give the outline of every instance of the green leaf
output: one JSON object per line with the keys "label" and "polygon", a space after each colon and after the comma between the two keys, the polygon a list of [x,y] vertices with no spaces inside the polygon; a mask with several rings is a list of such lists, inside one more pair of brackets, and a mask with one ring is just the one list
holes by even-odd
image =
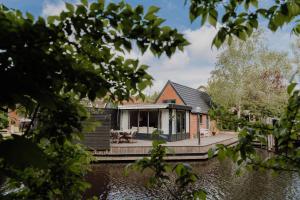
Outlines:
{"label": "green leaf", "polygon": [[198,16],[197,17],[194,13],[190,12],[189,15],[190,21],[193,22]]}
{"label": "green leaf", "polygon": [[157,18],[154,23],[153,26],[160,26],[164,21],[165,23],[165,20],[161,18]]}
{"label": "green leaf", "polygon": [[98,2],[100,5],[103,11],[105,4],[105,0],[98,0]]}
{"label": "green leaf", "polygon": [[174,170],[178,176],[181,176],[183,171],[185,170],[185,168],[183,164],[181,163],[179,164],[177,164],[174,169]]}
{"label": "green leaf", "polygon": [[86,8],[88,5],[88,0],[81,0],[81,2]]}
{"label": "green leaf", "polygon": [[146,15],[150,15],[155,13],[159,11],[161,9],[158,7],[154,6],[150,6],[148,10]]}
{"label": "green leaf", "polygon": [[217,11],[214,9],[210,9],[208,18],[208,22],[215,27],[216,27],[216,26],[218,15]]}
{"label": "green leaf", "polygon": [[293,82],[295,83],[290,83],[288,87],[287,88],[287,92],[290,96],[292,92],[293,91],[297,84],[298,83]]}
{"label": "green leaf", "polygon": [[34,21],[34,17],[31,13],[27,12],[26,13],[27,19],[31,20],[29,21]]}
{"label": "green leaf", "polygon": [[275,25],[280,27],[284,24],[286,20],[286,16],[281,13],[282,12],[277,12],[271,20],[271,22]]}
{"label": "green leaf", "polygon": [[246,41],[247,37],[247,36],[246,32],[245,32],[241,30],[240,30],[237,35],[238,38],[244,41]]}
{"label": "green leaf", "polygon": [[252,0],[250,1],[252,5],[256,8],[258,8],[258,4],[259,5],[257,0]]}
{"label": "green leaf", "polygon": [[198,200],[206,200],[206,192],[203,190],[196,190],[198,191],[194,191],[193,194],[193,199]]}
{"label": "green leaf", "polygon": [[104,9],[104,7],[105,3],[104,5],[104,0],[101,2],[95,3],[95,2],[90,5],[90,10],[93,11],[97,11],[98,10],[103,11]]}
{"label": "green leaf", "polygon": [[85,16],[87,12],[86,8],[82,5],[78,5],[76,10],[76,14],[79,15],[84,15]]}
{"label": "green leaf", "polygon": [[203,26],[205,23],[207,19],[207,11],[205,10],[201,16],[201,25],[199,26]]}
{"label": "green leaf", "polygon": [[215,152],[215,150],[211,148],[208,150],[208,158],[212,158],[214,156]]}
{"label": "green leaf", "polygon": [[68,10],[73,13],[74,11],[74,6],[71,4],[67,2],[66,1],[65,5]]}
{"label": "green leaf", "polygon": [[48,16],[47,19],[48,24],[52,24],[56,21],[54,20],[59,20],[59,16]]}
{"label": "green leaf", "polygon": [[222,149],[221,148],[218,152],[218,159],[220,160],[224,160],[226,156],[226,154],[224,150]]}

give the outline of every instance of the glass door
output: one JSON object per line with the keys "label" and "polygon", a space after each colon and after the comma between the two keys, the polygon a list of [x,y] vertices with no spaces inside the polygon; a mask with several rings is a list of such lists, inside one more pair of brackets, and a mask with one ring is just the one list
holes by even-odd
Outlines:
{"label": "glass door", "polygon": [[176,127],[177,139],[182,139],[184,138],[185,130],[185,112],[183,111],[176,111]]}

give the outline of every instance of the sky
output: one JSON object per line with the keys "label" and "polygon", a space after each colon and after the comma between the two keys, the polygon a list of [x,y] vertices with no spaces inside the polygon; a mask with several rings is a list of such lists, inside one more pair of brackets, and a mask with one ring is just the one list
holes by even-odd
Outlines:
{"label": "sky", "polygon": [[[139,58],[141,63],[149,65],[150,67],[148,71],[154,79],[152,87],[146,90],[146,94],[150,94],[156,91],[160,91],[167,81],[170,80],[191,87],[196,88],[201,85],[206,85],[210,76],[210,72],[214,69],[217,57],[222,50],[211,49],[211,43],[213,38],[217,31],[214,27],[206,25],[200,28],[200,21],[196,20],[193,24],[189,21],[188,6],[184,5],[184,0],[126,0],[126,2],[134,6],[140,4],[145,6],[146,8],[152,5],[157,6],[161,8],[157,15],[167,20],[163,25],[167,25],[177,29],[184,34],[186,39],[192,44],[185,48],[184,52],[176,52],[170,59],[165,56],[160,57],[159,59],[155,57],[148,51],[142,56],[137,50],[133,50],[128,56],[134,58]],[[54,15],[59,13],[64,7],[64,2],[76,3],[77,0],[0,0],[0,3],[2,3],[8,7],[18,9],[24,12],[29,12],[36,16],[41,16],[45,17],[49,15]],[[265,31],[265,37],[268,39],[267,44],[270,49],[284,52],[291,53],[290,44],[292,40],[290,33],[290,27],[286,27],[272,34],[270,31]],[[113,0],[114,2],[118,2],[118,0]]]}

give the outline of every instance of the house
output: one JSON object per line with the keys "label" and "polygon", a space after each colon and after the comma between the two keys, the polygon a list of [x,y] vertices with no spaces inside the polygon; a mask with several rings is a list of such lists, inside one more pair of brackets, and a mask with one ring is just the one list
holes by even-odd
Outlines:
{"label": "house", "polygon": [[132,129],[136,129],[138,133],[137,137],[141,139],[150,139],[151,135],[154,130],[159,130],[163,138],[168,141],[174,141],[198,137],[201,129],[209,129],[210,124],[209,121],[208,111],[210,107],[210,98],[208,94],[202,91],[169,81],[168,81],[153,104],[130,104],[117,106],[120,113],[120,130]]}

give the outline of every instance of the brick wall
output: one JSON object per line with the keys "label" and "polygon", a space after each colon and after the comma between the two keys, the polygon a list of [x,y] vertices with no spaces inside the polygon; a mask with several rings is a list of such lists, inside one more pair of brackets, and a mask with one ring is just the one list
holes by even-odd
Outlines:
{"label": "brick wall", "polygon": [[19,118],[19,117],[16,112],[17,111],[13,111],[9,110],[8,115],[9,121],[9,125],[12,125],[19,126],[20,123]]}
{"label": "brick wall", "polygon": [[183,101],[181,99],[177,94],[173,87],[169,84],[166,85],[168,86],[166,86],[157,100],[156,103],[163,103],[164,99],[165,100],[175,99],[176,100],[176,104],[185,105]]}
{"label": "brick wall", "polygon": [[197,118],[197,114],[190,114],[190,138],[196,138],[197,136],[197,125],[198,121]]}
{"label": "brick wall", "polygon": [[[191,112],[190,117],[190,138],[197,138],[197,123],[199,123],[197,118],[197,114],[192,114]],[[207,124],[207,116],[206,114],[202,114],[202,123],[200,127],[200,128],[207,129],[208,129]]]}
{"label": "brick wall", "polygon": [[201,128],[205,129],[209,128],[207,126],[207,115],[206,114],[202,114],[202,121]]}

